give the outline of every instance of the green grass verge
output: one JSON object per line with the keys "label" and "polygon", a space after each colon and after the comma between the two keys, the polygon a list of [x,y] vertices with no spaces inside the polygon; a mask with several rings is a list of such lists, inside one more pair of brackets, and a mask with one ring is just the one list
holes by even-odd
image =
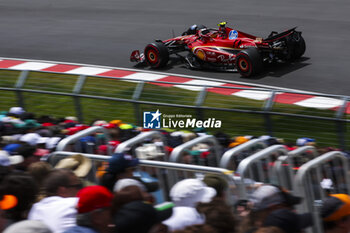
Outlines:
{"label": "green grass verge", "polygon": [[[265,101],[260,101],[208,92],[205,100],[202,104],[203,107],[228,109],[225,111],[197,109],[188,107],[172,107],[160,105],[130,103],[122,100],[131,100],[138,83],[122,81],[118,79],[87,77],[80,94],[122,99],[120,100],[107,100],[88,98],[82,98],[78,100],[70,96],[22,92],[22,96],[26,110],[34,113],[38,116],[43,115],[51,115],[57,117],[62,117],[70,115],[77,115],[76,103],[80,103],[84,123],[88,124],[97,119],[111,120],[118,119],[131,123],[141,125],[143,111],[154,111],[159,109],[161,113],[169,115],[174,114],[186,114],[196,118],[214,118],[222,121],[222,128],[208,130],[213,133],[220,131],[228,133],[232,136],[245,135],[265,135],[272,130],[274,136],[283,138],[287,141],[293,141],[302,136],[315,138],[320,146],[338,146],[339,139],[337,134],[338,130],[336,123],[330,121],[275,115],[270,116],[270,125],[266,124],[266,116],[253,113],[249,111],[261,111]],[[174,87],[168,87],[149,84],[145,84],[139,101],[156,102],[188,106],[195,105],[199,92],[191,91]],[[61,93],[72,93],[79,76],[36,72],[30,72],[22,88]],[[335,111],[314,109],[291,105],[275,103],[272,111],[284,113],[300,114],[314,116],[331,117],[335,116]],[[11,107],[19,104],[16,91],[0,90],[0,110],[7,110]],[[0,73],[0,88],[13,88],[21,72],[17,71],[2,71]],[[234,109],[244,110],[240,112],[229,111]]]}

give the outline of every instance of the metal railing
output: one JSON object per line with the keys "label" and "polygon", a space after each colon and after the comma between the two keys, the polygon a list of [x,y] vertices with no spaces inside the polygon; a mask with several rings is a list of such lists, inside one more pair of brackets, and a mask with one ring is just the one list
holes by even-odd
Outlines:
{"label": "metal railing", "polygon": [[288,153],[283,145],[275,145],[264,149],[248,157],[241,161],[237,169],[236,174],[240,176],[239,184],[238,185],[240,198],[248,199],[248,194],[246,188],[247,184],[246,180],[247,178],[251,179],[255,182],[270,183],[276,184],[278,181],[276,175],[278,174],[273,174],[272,170],[273,164],[279,156],[284,155]]}
{"label": "metal railing", "polygon": [[143,132],[136,136],[118,145],[114,152],[117,153],[123,153],[129,150],[133,147],[141,144],[147,139],[160,139],[161,145],[157,145],[157,148],[162,151],[164,155],[163,157],[163,161],[167,161],[166,160],[168,156],[165,147],[167,144],[167,142],[165,138],[160,131],[151,131],[149,132]]}
{"label": "metal railing", "polygon": [[[77,133],[73,135],[71,135],[61,140],[58,144],[56,148],[57,151],[70,151],[72,150],[67,148],[73,145],[74,149],[79,152],[82,152],[81,148],[76,148],[80,146],[81,145],[75,145],[75,143],[84,137],[96,134],[97,133],[102,133],[107,145],[107,152],[109,155],[112,154],[112,150],[111,146],[109,146],[107,142],[110,141],[110,136],[108,131],[104,127],[98,126],[94,126],[89,128],[88,128]],[[96,144],[101,144],[99,143],[94,143],[88,151],[91,153],[93,153],[95,149]]]}
{"label": "metal railing", "polygon": [[311,160],[315,158],[318,154],[315,147],[311,146],[303,146],[288,152],[288,154],[283,156],[279,156],[273,167],[273,172],[278,175],[278,183],[283,187],[294,193],[295,187],[295,181],[294,177],[297,171],[302,165]]}
{"label": "metal railing", "polygon": [[[158,161],[143,160],[139,160],[139,166],[142,167],[156,169],[156,174],[165,199],[169,201],[169,190],[171,189],[172,185],[181,180],[180,178],[172,177],[168,172],[169,170],[176,171],[196,173],[204,173],[202,174],[211,173],[218,174],[225,178],[229,185],[228,193],[227,198],[228,203],[233,204],[238,199],[237,194],[235,191],[236,186],[232,175],[232,171],[226,169],[213,167],[185,164],[168,162]],[[58,157],[66,157],[71,156],[77,154],[77,152],[56,151],[50,154],[49,161],[56,161]],[[93,161],[107,161],[111,156],[98,155],[94,154],[78,153],[83,156],[92,160]],[[176,182],[171,184],[170,180]],[[95,179],[94,182],[98,182]]]}
{"label": "metal railing", "polygon": [[322,180],[327,179],[332,179],[333,187],[327,191],[334,193],[350,193],[349,173],[349,166],[347,158],[342,153],[337,151],[333,151],[319,156],[301,166],[295,177],[296,190],[296,194],[304,198],[303,202],[298,207],[299,212],[309,212],[313,214],[314,224],[312,231],[315,233],[323,233],[322,222],[320,215],[319,209],[321,206],[321,200],[327,196],[326,189],[322,188],[321,185]]}
{"label": "metal railing", "polygon": [[257,152],[258,151],[267,147],[266,143],[264,143],[264,140],[258,138],[256,139],[252,139],[225,152],[222,157],[220,161],[220,167],[225,168],[231,170],[236,170],[236,169],[241,161],[247,157]]}
{"label": "metal railing", "polygon": [[[210,146],[209,149],[212,157],[213,156],[215,160],[215,161],[208,162],[209,164],[206,165],[217,166],[220,162],[221,155],[220,150],[220,146],[218,142],[214,136],[210,135],[205,135],[193,139],[174,148],[170,155],[169,160],[171,162],[181,162],[181,158],[182,156],[185,151],[190,149],[194,146],[200,143],[204,143],[208,144],[209,142]],[[212,163],[214,162],[215,164]],[[203,165],[205,164],[200,164]]]}
{"label": "metal railing", "polygon": [[[114,113],[131,123],[142,125],[142,112],[146,106],[154,108],[174,108],[190,112],[199,119],[211,116],[222,118],[224,130],[234,129],[239,135],[246,135],[250,133],[261,135],[266,134],[295,140],[298,136],[307,136],[315,131],[320,131],[318,142],[329,142],[332,138],[331,146],[338,144],[340,148],[345,149],[348,141],[346,130],[349,120],[346,116],[349,101],[347,96],[317,94],[312,93],[316,98],[300,105],[305,106],[288,108],[280,104],[285,99],[303,96],[307,97],[311,93],[296,92],[280,89],[274,89],[243,87],[206,85],[155,81],[145,81],[123,78],[124,82],[118,78],[77,75],[70,75],[74,78],[68,79],[64,75],[57,73],[38,71],[33,72],[23,71],[18,75],[9,75],[7,69],[6,76],[0,78],[0,102],[9,108],[14,103],[31,111],[41,105],[34,104],[28,96],[46,96],[39,101],[49,101],[48,107],[40,111],[47,111],[52,106],[52,112],[59,116],[64,116],[68,113],[77,116],[80,122],[94,119],[97,115],[109,118],[115,117]],[[259,96],[262,101],[239,98],[239,95],[229,97],[212,94],[228,91],[229,89]],[[179,95],[189,95],[184,93],[184,89],[194,89],[199,92],[187,99],[175,101]],[[323,111],[307,108],[311,101],[318,101],[312,105],[322,109],[332,109],[332,105],[337,106],[337,110]],[[163,84],[184,88],[171,91],[165,91],[157,86]],[[58,103],[54,107],[55,101],[49,99],[58,97],[67,99],[62,103]],[[126,103],[129,109],[133,109],[133,114],[123,116]],[[291,126],[291,124],[307,126],[307,130]],[[133,86],[124,89],[121,82],[128,83]],[[62,83],[68,82],[70,89],[62,88]],[[99,101],[99,104],[88,104],[92,100]],[[114,106],[120,106],[120,111],[113,111]],[[42,78],[43,74],[53,76],[49,78]],[[62,109],[62,104],[67,106],[70,110]],[[107,84],[103,84],[102,80],[107,80]],[[151,88],[148,84],[155,84]],[[118,93],[112,91],[120,89]]]}

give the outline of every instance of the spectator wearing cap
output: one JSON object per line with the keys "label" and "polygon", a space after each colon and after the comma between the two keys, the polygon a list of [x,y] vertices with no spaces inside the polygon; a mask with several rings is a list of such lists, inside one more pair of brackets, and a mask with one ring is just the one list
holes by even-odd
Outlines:
{"label": "spectator wearing cap", "polygon": [[107,172],[102,176],[100,183],[107,188],[112,191],[114,186],[115,182],[121,179],[127,178],[136,179],[143,183],[145,185],[148,192],[153,192],[158,190],[159,186],[157,182],[143,182],[141,178],[134,176],[134,172],[139,164],[139,160],[137,158],[133,158],[132,156],[121,153],[114,153],[108,162]]}
{"label": "spectator wearing cap", "polygon": [[151,195],[153,194],[148,193],[145,186],[139,181],[134,179],[122,179],[117,181],[115,185],[113,190],[114,192],[114,196],[112,209],[112,213],[116,213],[121,207],[122,206],[133,201],[144,201],[148,203],[155,203],[155,198]]}
{"label": "spectator wearing cap", "polygon": [[283,208],[293,208],[293,206],[300,203],[302,199],[300,197],[294,196],[291,194],[286,190],[279,186],[269,185],[262,185],[255,190],[252,195],[251,200],[253,203],[253,209],[257,211],[268,210],[273,210]]}
{"label": "spectator wearing cap", "polygon": [[229,148],[232,148],[242,144],[250,140],[251,139],[247,136],[238,136],[234,138],[234,141],[229,144]]}
{"label": "spectator wearing cap", "polygon": [[139,181],[134,179],[126,178],[125,179],[121,179],[116,182],[113,188],[114,193],[115,192],[119,192],[124,189],[131,186],[135,186],[139,188],[142,191],[147,191],[145,186]]}
{"label": "spectator wearing cap", "polygon": [[33,178],[29,174],[25,173],[14,172],[6,176],[2,182],[1,187],[7,194],[15,196],[17,198],[17,202],[16,206],[10,209],[4,211],[7,219],[12,223],[20,221],[26,219],[29,211],[34,203],[35,203],[38,192],[38,188]]}
{"label": "spectator wearing cap", "polygon": [[55,168],[58,169],[67,169],[72,170],[75,175],[80,178],[81,182],[82,182],[84,187],[87,186],[94,185],[93,182],[92,182],[88,180],[93,178],[89,176],[92,166],[92,161],[88,158],[80,154],[76,154],[67,157],[61,160],[56,164]]}
{"label": "spectator wearing cap", "polygon": [[[161,222],[167,219],[171,216],[172,212],[172,205],[164,205],[160,208],[154,207],[150,204],[142,201],[133,201],[122,206],[113,217],[116,228],[116,232],[121,233],[129,233],[133,232],[137,233],[160,232],[167,232],[164,226]],[[164,231],[160,231],[161,228]]]}
{"label": "spectator wearing cap", "polygon": [[4,232],[3,231],[9,224],[8,220],[5,216],[4,211],[8,210],[15,207],[16,206],[18,202],[17,198],[13,195],[7,195],[9,194],[4,195],[3,192],[1,192],[0,197],[0,232]]}
{"label": "spectator wearing cap", "polygon": [[296,204],[300,203],[302,199],[299,197],[292,195],[281,187],[272,185],[261,185],[253,192],[250,201],[252,205],[252,211],[242,220],[241,229],[242,232],[251,232],[262,226],[265,219],[270,213],[276,210],[283,209],[288,209],[292,210]]}
{"label": "spectator wearing cap", "polygon": [[199,214],[195,207],[201,202],[210,202],[216,194],[215,188],[208,187],[205,183],[200,180],[196,179],[186,179],[181,181],[180,181],[173,186],[170,191],[170,195],[172,202],[176,205],[173,209],[173,213],[171,217],[165,221],[163,221],[163,224],[167,225],[171,231],[184,229],[185,227],[198,224],[202,224],[206,221],[203,216]]}
{"label": "spectator wearing cap", "polygon": [[24,161],[23,156],[19,155],[15,155],[11,156],[8,152],[4,150],[0,150],[0,165],[3,166],[12,168],[12,167],[21,163]]}
{"label": "spectator wearing cap", "polygon": [[106,233],[110,232],[110,223],[112,222],[110,212],[110,208],[112,204],[113,194],[106,188],[102,186],[94,185],[96,186],[89,186],[84,188],[79,191],[78,196],[79,200],[77,206],[77,212],[76,220],[77,226],[72,227],[63,232],[65,233]]}
{"label": "spectator wearing cap", "polygon": [[133,156],[122,154],[124,153],[116,153],[111,156],[111,157],[108,162],[109,162],[106,173],[102,176],[101,183],[102,185],[106,187],[110,190],[112,191],[114,185],[117,180],[125,178],[133,178],[133,173],[135,169],[138,165],[140,161],[136,158],[131,157]]}
{"label": "spectator wearing cap", "polygon": [[346,233],[350,232],[350,196],[346,194],[332,194],[324,200],[321,210],[321,215],[323,222],[324,229],[325,233]]}
{"label": "spectator wearing cap", "polygon": [[296,141],[296,146],[300,147],[305,146],[315,146],[315,143],[316,145],[315,139],[304,137],[300,138],[299,137]]}
{"label": "spectator wearing cap", "polygon": [[21,107],[12,107],[10,108],[8,113],[11,114],[16,115],[14,116],[19,116],[24,113],[25,113],[25,110]]}
{"label": "spectator wearing cap", "polygon": [[76,207],[78,200],[76,196],[78,192],[81,188],[82,184],[80,180],[72,171],[63,169],[54,169],[47,177],[44,182],[44,187],[47,197],[43,198],[40,202],[35,203],[29,212],[28,219],[33,220],[39,220],[46,224],[54,233],[60,233],[71,227],[76,225],[76,214],[77,212]]}

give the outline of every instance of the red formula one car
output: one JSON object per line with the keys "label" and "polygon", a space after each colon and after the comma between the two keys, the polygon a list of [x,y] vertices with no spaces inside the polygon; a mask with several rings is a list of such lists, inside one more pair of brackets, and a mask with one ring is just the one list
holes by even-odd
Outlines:
{"label": "red formula one car", "polygon": [[[261,38],[227,27],[225,22],[221,22],[218,29],[207,28],[202,25],[193,25],[180,36],[162,41],[158,40],[146,46],[143,54],[137,50],[133,51],[130,58],[131,61],[150,66],[153,68],[160,68],[166,66],[169,60],[169,56],[173,54],[177,55],[190,68],[198,69],[209,68],[230,71],[238,71],[242,76],[249,77],[258,74],[263,70],[264,64],[278,62],[289,62],[299,58],[304,54],[306,46],[301,33],[293,28],[281,33],[273,32],[265,39]],[[182,56],[182,52],[188,53]]]}

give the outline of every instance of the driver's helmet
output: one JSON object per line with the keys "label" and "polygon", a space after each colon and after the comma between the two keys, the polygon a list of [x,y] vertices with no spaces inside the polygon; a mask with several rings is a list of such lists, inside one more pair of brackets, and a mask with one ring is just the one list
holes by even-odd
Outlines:
{"label": "driver's helmet", "polygon": [[195,24],[191,26],[188,30],[183,33],[183,35],[192,35],[196,34],[198,30],[205,28],[207,27],[203,25],[199,25]]}
{"label": "driver's helmet", "polygon": [[220,37],[225,38],[227,37],[226,32],[226,26],[227,22],[224,21],[218,24],[219,28]]}
{"label": "driver's helmet", "polygon": [[195,24],[191,26],[188,31],[189,32],[193,34],[195,34],[197,30],[198,26]]}
{"label": "driver's helmet", "polygon": [[224,22],[221,22],[218,24],[220,32],[221,31],[225,31],[227,22],[223,21]]}

